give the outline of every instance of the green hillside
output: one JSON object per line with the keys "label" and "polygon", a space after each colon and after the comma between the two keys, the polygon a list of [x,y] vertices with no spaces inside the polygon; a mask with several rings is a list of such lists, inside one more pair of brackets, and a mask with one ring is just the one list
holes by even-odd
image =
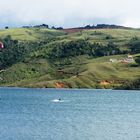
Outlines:
{"label": "green hillside", "polygon": [[65,33],[62,31],[51,30],[46,28],[16,28],[12,29],[0,30],[0,37],[2,37],[2,38],[7,36],[8,35],[9,35],[13,38],[11,39],[15,39],[21,41],[37,41],[46,39],[52,37],[56,37],[64,35]]}
{"label": "green hillside", "polygon": [[[120,60],[126,59],[128,54],[132,55],[135,60],[140,54],[140,30],[132,29],[99,29],[81,30],[77,32],[69,33],[63,30],[55,30],[44,28],[16,28],[12,29],[0,30],[0,39],[4,44],[5,48],[0,50],[0,86],[9,86],[30,87],[53,88],[51,87],[66,88],[119,88],[129,82],[132,82],[140,78],[140,66],[135,61],[131,63],[124,63]],[[114,62],[110,62],[110,59],[114,60]]]}

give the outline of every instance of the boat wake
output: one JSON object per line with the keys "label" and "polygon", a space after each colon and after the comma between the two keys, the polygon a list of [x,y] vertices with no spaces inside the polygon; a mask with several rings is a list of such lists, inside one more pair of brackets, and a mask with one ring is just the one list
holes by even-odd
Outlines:
{"label": "boat wake", "polygon": [[52,102],[61,103],[65,101],[63,100],[57,99],[53,99],[55,100],[52,100]]}

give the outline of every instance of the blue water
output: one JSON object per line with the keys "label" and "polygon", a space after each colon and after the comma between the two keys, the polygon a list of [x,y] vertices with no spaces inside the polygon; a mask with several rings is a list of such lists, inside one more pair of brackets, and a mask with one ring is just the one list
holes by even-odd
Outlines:
{"label": "blue water", "polygon": [[[44,89],[27,89],[5,88],[0,88],[0,140],[140,140],[140,91],[123,91],[101,90],[66,90]],[[62,98],[62,102],[55,102],[52,100]]]}

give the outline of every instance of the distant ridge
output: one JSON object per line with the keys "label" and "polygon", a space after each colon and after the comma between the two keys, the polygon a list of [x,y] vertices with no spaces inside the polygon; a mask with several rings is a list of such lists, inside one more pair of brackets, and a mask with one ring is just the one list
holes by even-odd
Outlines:
{"label": "distant ridge", "polygon": [[96,26],[94,25],[90,26],[92,25],[87,25],[83,27],[68,28],[62,29],[65,31],[69,33],[78,32],[82,30],[88,29],[86,30],[91,29],[133,29],[131,27],[127,27],[118,25],[111,24],[113,25],[107,24],[97,24]]}

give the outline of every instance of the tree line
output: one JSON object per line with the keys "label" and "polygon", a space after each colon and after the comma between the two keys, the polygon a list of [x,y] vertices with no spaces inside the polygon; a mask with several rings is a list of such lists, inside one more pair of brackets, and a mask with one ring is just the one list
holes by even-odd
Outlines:
{"label": "tree line", "polygon": [[97,57],[111,55],[119,54],[120,52],[119,48],[112,42],[109,42],[108,45],[105,46],[99,43],[91,43],[87,41],[83,40],[78,40],[74,41],[62,42],[56,44],[52,44],[49,48],[50,48],[46,55],[50,58],[57,58],[72,57],[80,55],[87,55],[95,57]]}
{"label": "tree line", "polygon": [[[45,58],[53,59],[62,58],[66,58],[73,57],[81,55],[88,55],[92,57],[99,57],[104,56],[115,55],[124,53],[121,49],[112,42],[108,42],[108,44],[107,45],[103,45],[100,43],[92,43],[87,40],[82,39],[78,40],[68,41],[58,42],[56,38],[51,38],[45,41],[33,42],[21,42],[17,40],[13,40],[10,35],[6,37],[0,40],[1,41],[2,41],[4,45],[4,49],[1,49],[0,52],[0,69],[2,69],[10,66],[15,63],[24,61],[26,58],[30,57],[31,53],[35,52],[41,54],[40,57]],[[127,53],[140,53],[140,40],[135,38],[135,39],[130,40],[129,45]],[[137,56],[136,61],[140,66],[140,57],[138,57]]]}

